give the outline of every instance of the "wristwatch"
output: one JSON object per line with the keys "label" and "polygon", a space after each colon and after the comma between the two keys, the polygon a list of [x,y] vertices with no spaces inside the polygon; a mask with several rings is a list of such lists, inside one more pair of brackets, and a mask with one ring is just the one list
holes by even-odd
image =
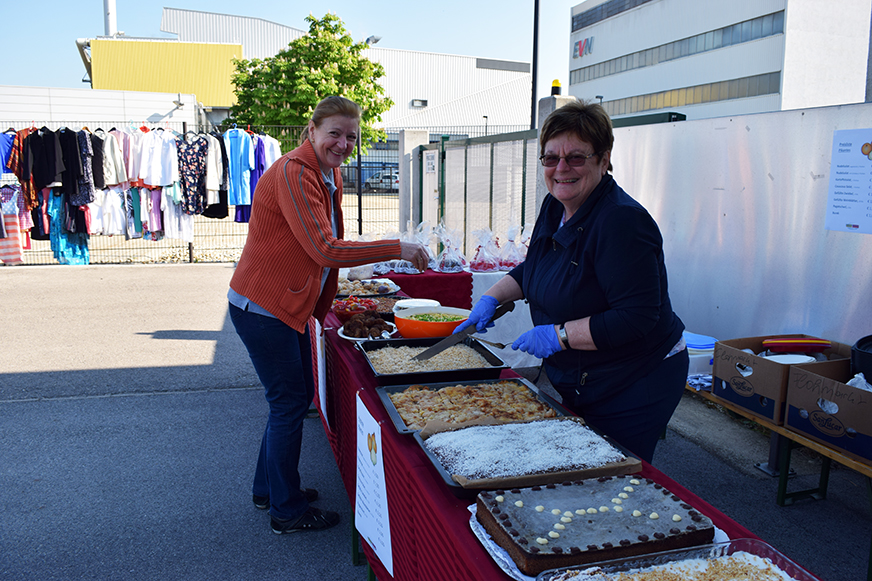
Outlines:
{"label": "wristwatch", "polygon": [[560,342],[565,349],[570,349],[567,332],[565,328],[565,324],[560,324],[558,328],[558,337]]}

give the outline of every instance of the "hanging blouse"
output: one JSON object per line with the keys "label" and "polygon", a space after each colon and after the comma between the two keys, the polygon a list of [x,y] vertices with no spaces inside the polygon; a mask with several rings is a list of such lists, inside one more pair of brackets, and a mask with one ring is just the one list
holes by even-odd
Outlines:
{"label": "hanging blouse", "polygon": [[12,171],[7,165],[9,161],[13,145],[15,134],[3,133],[0,136],[0,173],[12,173]]}
{"label": "hanging blouse", "polygon": [[265,165],[267,169],[282,156],[280,142],[276,139],[268,135],[263,135],[262,138],[264,140],[265,156]]}
{"label": "hanging blouse", "polygon": [[[89,134],[93,151],[92,162],[92,170],[93,184],[95,189],[101,190],[106,187],[105,179],[103,154],[104,150],[104,138],[96,133]],[[102,133],[102,130],[96,130]]]}
{"label": "hanging blouse", "polygon": [[209,147],[209,141],[204,137],[198,136],[191,140],[183,139],[177,140],[179,170],[182,196],[182,210],[188,215],[202,214],[206,206],[206,180],[207,158]]}
{"label": "hanging blouse", "polygon": [[261,138],[253,138],[255,153],[255,163],[253,168],[250,173],[250,190],[253,195],[255,193],[257,183],[266,169],[265,141]]}
{"label": "hanging blouse", "polygon": [[[113,186],[127,182],[127,175],[124,163],[123,152],[117,136],[113,131],[107,134],[103,144],[103,170],[105,186]],[[129,135],[127,138],[129,144]]]}
{"label": "hanging blouse", "polygon": [[32,181],[29,176],[29,170],[26,168],[24,156],[24,144],[28,135],[37,129],[34,127],[22,129],[18,131],[13,139],[12,149],[7,162],[7,166],[18,179],[22,187],[22,195],[24,196],[27,210],[32,210],[39,205],[37,194],[38,190],[34,188]]}
{"label": "hanging blouse", "polygon": [[54,187],[62,185],[62,174],[66,168],[64,164],[62,151],[58,133],[52,131],[45,127],[28,135],[24,144],[24,151],[26,171],[25,178],[30,177],[36,190],[40,190],[46,187]]}
{"label": "hanging blouse", "polygon": [[219,203],[220,199],[219,194],[223,173],[223,167],[220,142],[217,138],[212,135],[205,135],[208,142],[208,149],[206,163],[206,179],[205,183],[207,202],[207,206]]}
{"label": "hanging blouse", "polygon": [[58,137],[60,142],[63,158],[64,170],[61,174],[63,192],[69,197],[76,196],[78,189],[78,180],[83,174],[83,169],[80,151],[76,132],[67,128],[63,128],[58,131]]}
{"label": "hanging blouse", "polygon": [[75,206],[84,206],[94,201],[94,188],[93,167],[92,163],[93,155],[92,143],[90,139],[90,133],[83,131],[78,131],[77,135],[80,157],[82,161],[82,173],[77,180],[78,184],[74,194],[70,196],[70,203]]}
{"label": "hanging blouse", "polygon": [[139,174],[141,181],[148,187],[154,188],[170,185],[179,180],[178,152],[175,138],[169,131],[161,130],[154,130],[144,135],[141,146],[141,162]]}
{"label": "hanging blouse", "polygon": [[229,173],[228,204],[233,205],[247,205],[251,203],[250,174],[255,165],[254,152],[250,136],[244,131],[236,127],[227,131],[223,137],[227,151],[229,166]]}

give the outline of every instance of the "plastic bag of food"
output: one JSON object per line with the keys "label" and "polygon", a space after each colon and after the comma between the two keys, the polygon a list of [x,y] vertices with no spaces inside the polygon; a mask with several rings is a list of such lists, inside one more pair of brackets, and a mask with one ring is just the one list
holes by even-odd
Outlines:
{"label": "plastic bag of food", "polygon": [[462,240],[462,232],[445,227],[443,223],[434,230],[443,246],[443,251],[438,255],[436,271],[446,273],[462,272],[468,263],[460,249],[460,244]]}
{"label": "plastic bag of food", "polygon": [[472,231],[472,233],[477,245],[473,259],[469,263],[469,267],[472,272],[490,272],[499,270],[499,249],[492,231],[488,228]]}
{"label": "plastic bag of food", "polygon": [[[410,261],[402,260],[395,260],[393,267],[394,272],[404,274],[420,274],[420,272]],[[400,240],[404,242],[417,242],[417,229],[416,229],[413,221],[409,220],[407,224],[407,230],[400,235]]]}
{"label": "plastic bag of food", "polygon": [[430,222],[424,221],[416,228],[416,241],[421,244],[427,249],[429,257],[428,264],[428,268],[432,270],[436,270],[437,264],[437,257],[433,249],[433,245],[437,240],[434,232],[429,223]]}
{"label": "plastic bag of food", "polygon": [[505,271],[511,270],[523,262],[524,257],[519,248],[518,240],[520,237],[521,227],[516,225],[509,228],[507,235],[508,241],[501,251],[499,261],[499,269]]}
{"label": "plastic bag of food", "polygon": [[[373,265],[373,276],[382,276],[394,270],[395,265],[398,260],[390,259]],[[384,240],[393,240],[401,238],[399,232],[395,231],[389,231],[381,238]]]}
{"label": "plastic bag of food", "polygon": [[532,236],[534,225],[527,223],[524,228],[520,238],[519,250],[524,258],[525,258],[528,250],[530,241]]}

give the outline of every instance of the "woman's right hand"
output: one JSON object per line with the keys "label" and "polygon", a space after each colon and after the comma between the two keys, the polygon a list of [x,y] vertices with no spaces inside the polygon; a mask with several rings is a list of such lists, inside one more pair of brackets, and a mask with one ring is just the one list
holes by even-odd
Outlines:
{"label": "woman's right hand", "polygon": [[429,253],[423,245],[411,242],[404,242],[400,241],[401,251],[401,258],[409,262],[417,269],[422,272],[426,270],[429,264]]}
{"label": "woman's right hand", "polygon": [[457,333],[474,324],[476,327],[477,332],[484,333],[486,329],[495,326],[491,320],[496,310],[500,303],[497,299],[489,295],[483,295],[474,306],[468,318],[454,329],[453,333]]}

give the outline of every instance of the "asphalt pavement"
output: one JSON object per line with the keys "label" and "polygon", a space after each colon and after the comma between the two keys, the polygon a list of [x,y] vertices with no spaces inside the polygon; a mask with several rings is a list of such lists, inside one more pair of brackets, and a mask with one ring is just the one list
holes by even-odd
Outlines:
{"label": "asphalt pavement", "polygon": [[[301,471],[305,485],[318,488],[322,496],[315,506],[340,512],[343,522],[329,531],[277,536],[270,531],[268,515],[251,505],[251,479],[267,411],[256,375],[227,315],[226,290],[234,266],[229,264],[37,266],[0,268],[4,341],[0,350],[0,579],[199,580],[366,578],[366,567],[352,563],[351,508],[319,419],[306,419]],[[833,463],[827,499],[780,507],[775,504],[777,481],[754,467],[768,456],[769,437],[687,395],[682,402],[653,460],[656,466],[825,581],[865,580],[872,533],[868,480]],[[820,461],[813,454],[794,451],[792,488],[815,487]]]}

